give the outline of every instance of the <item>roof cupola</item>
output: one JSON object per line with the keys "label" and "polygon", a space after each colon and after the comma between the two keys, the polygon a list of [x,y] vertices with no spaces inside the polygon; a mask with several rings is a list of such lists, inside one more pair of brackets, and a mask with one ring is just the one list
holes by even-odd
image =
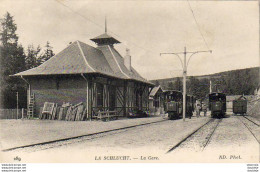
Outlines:
{"label": "roof cupola", "polygon": [[98,36],[94,38],[90,39],[91,40],[97,44],[98,46],[107,45],[111,45],[115,44],[120,43],[118,40],[111,36],[107,33],[107,22],[105,18],[105,33]]}

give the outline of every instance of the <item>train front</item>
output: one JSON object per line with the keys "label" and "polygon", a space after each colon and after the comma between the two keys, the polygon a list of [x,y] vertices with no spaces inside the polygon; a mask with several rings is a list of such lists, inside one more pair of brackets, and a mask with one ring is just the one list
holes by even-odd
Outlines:
{"label": "train front", "polygon": [[166,113],[168,113],[169,120],[170,119],[177,119],[181,117],[182,107],[182,93],[178,91],[168,91],[165,93],[166,101],[166,106],[165,104]]}
{"label": "train front", "polygon": [[214,117],[220,118],[225,116],[226,110],[226,95],[223,93],[212,93],[210,94],[209,95],[209,109],[211,112],[211,116]]}

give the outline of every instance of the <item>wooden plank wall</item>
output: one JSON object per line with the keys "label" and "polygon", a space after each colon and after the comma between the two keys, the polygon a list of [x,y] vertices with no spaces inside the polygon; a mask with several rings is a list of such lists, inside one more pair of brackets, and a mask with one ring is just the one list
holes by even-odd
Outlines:
{"label": "wooden plank wall", "polygon": [[124,93],[124,87],[120,86],[119,86],[117,87],[116,88],[116,110],[117,110],[119,115],[123,116],[125,115],[124,113],[124,109],[123,111],[124,107],[124,100],[125,102],[124,97],[123,91]]}
{"label": "wooden plank wall", "polygon": [[[17,109],[0,109],[0,119],[17,119]],[[21,119],[22,117],[22,109],[18,109],[18,119]],[[24,112],[24,117],[26,117],[26,115]]]}
{"label": "wooden plank wall", "polygon": [[149,87],[148,86],[144,86],[143,89],[142,97],[143,105],[142,107],[144,111],[148,111],[149,109]]}

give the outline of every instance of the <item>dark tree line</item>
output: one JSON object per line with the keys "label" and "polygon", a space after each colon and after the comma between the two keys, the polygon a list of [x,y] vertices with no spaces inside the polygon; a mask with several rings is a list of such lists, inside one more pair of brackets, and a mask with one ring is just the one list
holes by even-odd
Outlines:
{"label": "dark tree line", "polygon": [[[186,88],[188,96],[189,95],[193,95],[198,98],[206,97],[209,91],[209,80],[205,79],[200,80],[195,77],[191,76],[193,77],[189,77],[187,80]],[[172,90],[183,91],[183,83],[182,78],[177,77],[175,81],[172,81],[168,82],[168,85],[166,89]]]}
{"label": "dark tree line", "polygon": [[26,83],[19,78],[10,76],[16,73],[38,66],[53,56],[54,54],[48,40],[44,49],[42,49],[39,44],[36,48],[33,44],[28,46],[26,52],[22,45],[18,43],[19,37],[16,32],[17,30],[17,26],[12,15],[7,12],[0,20],[0,81],[0,87],[1,85],[0,94],[0,108],[16,108],[16,92],[20,93],[19,94],[19,107],[26,107],[26,95],[27,97],[26,88]]}
{"label": "dark tree line", "polygon": [[[224,72],[218,73],[220,74],[210,76],[207,78],[203,79],[199,79],[196,77],[192,76],[187,78],[187,94],[189,94],[193,95],[198,98],[204,98],[209,94],[210,90],[210,79],[212,82],[212,91],[215,92],[220,92],[224,93],[228,95],[250,95],[254,94],[254,90],[259,87],[259,67],[254,67],[256,68],[252,68],[236,70]],[[182,91],[182,78],[178,77],[179,78],[173,78],[170,82],[168,78],[167,80],[153,81],[158,84],[156,85],[161,85],[163,89],[166,89]]]}
{"label": "dark tree line", "polygon": [[225,73],[218,79],[213,80],[214,84],[218,87],[216,89],[229,95],[235,94],[240,95],[244,94],[245,95],[249,95],[253,94],[255,89],[259,87],[259,68],[248,68],[250,69],[237,70]]}

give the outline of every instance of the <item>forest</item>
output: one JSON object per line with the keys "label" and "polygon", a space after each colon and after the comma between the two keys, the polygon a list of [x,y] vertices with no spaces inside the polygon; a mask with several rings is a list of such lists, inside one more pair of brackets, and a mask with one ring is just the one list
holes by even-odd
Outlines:
{"label": "forest", "polygon": [[[259,67],[254,67],[252,68],[241,69],[235,70],[222,72],[210,75],[198,76],[188,76],[187,81],[187,94],[193,95],[199,98],[205,98],[209,94],[210,90],[210,79],[211,83],[212,92],[220,92],[224,93],[228,95],[253,95],[255,90],[259,87]],[[161,85],[163,89],[167,90],[177,90],[182,91],[183,87],[182,83],[182,77],[175,78],[170,78],[150,81],[157,85]]]}
{"label": "forest", "polygon": [[25,47],[19,43],[19,37],[17,33],[17,26],[15,22],[14,18],[8,11],[0,20],[0,81],[1,85],[0,94],[0,108],[8,109],[15,108],[17,103],[17,92],[18,94],[19,108],[23,107],[25,109],[27,101],[26,97],[27,95],[26,87],[26,83],[20,78],[9,76],[17,73],[38,66],[55,55],[53,51],[49,41],[46,40],[46,44],[42,47],[39,45],[36,46],[32,44],[28,45]]}

